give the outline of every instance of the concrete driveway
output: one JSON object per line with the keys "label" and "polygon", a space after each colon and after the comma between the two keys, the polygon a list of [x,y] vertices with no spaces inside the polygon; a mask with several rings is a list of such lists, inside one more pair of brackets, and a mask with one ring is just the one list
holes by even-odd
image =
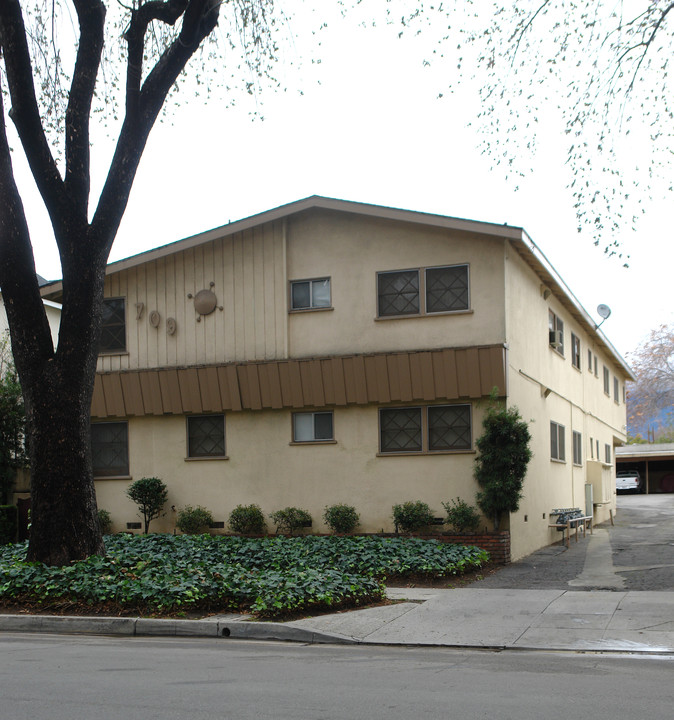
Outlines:
{"label": "concrete driveway", "polygon": [[573,537],[569,548],[557,544],[542,549],[470,586],[476,588],[527,589],[628,590],[674,591],[674,494],[643,495],[618,495],[618,508],[613,525],[606,523],[595,527],[593,535],[574,543]]}

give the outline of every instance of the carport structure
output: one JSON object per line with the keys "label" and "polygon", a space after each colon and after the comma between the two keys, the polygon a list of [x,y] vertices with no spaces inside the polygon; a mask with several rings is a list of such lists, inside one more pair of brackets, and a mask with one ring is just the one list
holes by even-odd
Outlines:
{"label": "carport structure", "polygon": [[638,470],[644,481],[644,492],[649,493],[674,493],[674,444],[634,444],[615,448],[616,471]]}

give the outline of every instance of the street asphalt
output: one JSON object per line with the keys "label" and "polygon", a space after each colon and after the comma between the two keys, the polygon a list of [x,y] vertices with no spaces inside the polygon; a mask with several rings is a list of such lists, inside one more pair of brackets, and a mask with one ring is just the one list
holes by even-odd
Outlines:
{"label": "street asphalt", "polygon": [[398,603],[284,622],[256,622],[244,615],[223,615],[197,620],[9,615],[0,615],[0,631],[77,633],[148,636],[200,636],[294,641],[304,643],[325,643],[462,647],[494,649],[530,649],[657,654],[674,654],[674,495],[620,496],[614,525],[605,524],[567,548],[560,544],[549,546],[461,589],[390,588],[387,595]]}

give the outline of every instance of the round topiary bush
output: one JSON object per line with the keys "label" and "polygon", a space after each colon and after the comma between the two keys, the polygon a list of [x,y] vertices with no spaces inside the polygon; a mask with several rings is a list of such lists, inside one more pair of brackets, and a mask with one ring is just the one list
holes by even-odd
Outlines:
{"label": "round topiary bush", "polygon": [[270,514],[270,518],[276,526],[276,533],[285,532],[293,536],[297,532],[312,525],[312,516],[305,510],[294,507],[288,507],[284,509],[276,511]]}
{"label": "round topiary bush", "polygon": [[402,504],[393,505],[393,519],[396,527],[404,533],[416,532],[432,524],[434,519],[434,516],[427,503],[419,501],[408,501]]}
{"label": "round topiary bush", "polygon": [[451,526],[455,532],[475,532],[479,526],[481,518],[480,514],[475,507],[470,505],[460,498],[457,498],[449,503],[442,503],[447,514],[446,519],[447,524]]}
{"label": "round topiary bush", "polygon": [[326,507],[323,516],[325,524],[329,526],[333,533],[345,534],[350,533],[359,525],[359,515],[354,507],[346,504],[336,504],[331,506]]}
{"label": "round topiary bush", "polygon": [[244,534],[251,534],[255,535],[264,534],[266,530],[266,524],[264,515],[260,507],[256,504],[239,505],[230,513],[229,520],[230,529],[234,532]]}
{"label": "round topiary bush", "polygon": [[181,531],[186,534],[198,534],[206,532],[208,528],[213,522],[213,517],[210,511],[200,506],[195,507],[187,506],[178,512],[176,524]]}

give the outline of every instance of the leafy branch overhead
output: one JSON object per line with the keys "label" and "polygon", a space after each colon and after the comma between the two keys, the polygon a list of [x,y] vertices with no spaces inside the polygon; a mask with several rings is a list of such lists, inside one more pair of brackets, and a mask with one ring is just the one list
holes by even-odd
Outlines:
{"label": "leafy branch overhead", "polygon": [[[250,88],[269,76],[277,53],[275,34],[278,26],[274,0],[139,0],[129,3],[94,0],[3,0],[0,4],[0,61],[2,65],[0,101],[0,284],[7,311],[14,357],[29,417],[29,442],[33,503],[29,558],[58,566],[104,551],[97,515],[90,447],[89,415],[98,351],[105,268],[150,131],[165,103],[192,59],[201,61],[203,71],[227,54],[230,74]],[[30,235],[22,199],[13,174],[13,149],[8,138],[7,120],[11,120],[52,224],[62,266],[62,311],[57,353],[53,344],[36,277]],[[92,152],[90,126],[92,114],[100,110],[117,132],[116,148],[95,207],[90,207]],[[210,67],[208,90],[222,81],[227,90],[230,77]]]}
{"label": "leafy branch overhead", "polygon": [[669,81],[669,62],[672,51],[674,4],[671,0],[646,0],[640,3],[617,3],[606,0],[527,0],[515,3],[492,2],[490,13],[481,2],[475,16],[478,26],[468,33],[476,53],[477,75],[485,71],[488,77],[481,90],[480,126],[484,134],[483,147],[496,165],[503,165],[515,179],[530,173],[539,141],[553,141],[560,123],[566,135],[566,154],[579,228],[588,230],[607,253],[628,261],[617,236],[645,213],[645,203],[660,185],[665,193],[672,191],[672,120],[674,109]]}

